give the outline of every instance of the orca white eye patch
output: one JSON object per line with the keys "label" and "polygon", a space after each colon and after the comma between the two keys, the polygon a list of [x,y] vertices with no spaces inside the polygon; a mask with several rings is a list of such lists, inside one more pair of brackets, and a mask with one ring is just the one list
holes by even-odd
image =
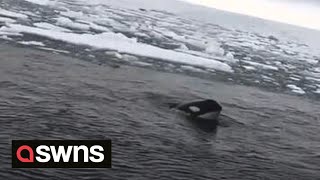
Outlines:
{"label": "orca white eye patch", "polygon": [[189,109],[193,112],[200,112],[200,108],[195,106],[190,106]]}

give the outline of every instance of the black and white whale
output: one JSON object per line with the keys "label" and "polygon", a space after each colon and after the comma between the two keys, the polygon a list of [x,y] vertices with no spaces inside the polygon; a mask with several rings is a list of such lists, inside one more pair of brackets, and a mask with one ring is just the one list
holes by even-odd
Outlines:
{"label": "black and white whale", "polygon": [[218,121],[218,118],[222,110],[222,108],[220,104],[214,100],[210,99],[205,99],[207,100],[202,100],[194,101],[186,103],[178,104],[177,103],[173,104],[170,105],[170,108],[173,108],[183,112],[190,116],[192,119],[199,120],[214,121]]}

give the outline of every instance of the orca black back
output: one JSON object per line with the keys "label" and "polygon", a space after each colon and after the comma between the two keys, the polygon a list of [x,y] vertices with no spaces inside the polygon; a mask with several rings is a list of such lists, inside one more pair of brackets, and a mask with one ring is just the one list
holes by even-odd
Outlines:
{"label": "orca black back", "polygon": [[[218,112],[218,113],[222,111],[222,109],[221,105],[217,102],[213,100],[209,99],[206,100],[198,101],[197,101],[184,104],[180,105],[179,104],[176,108],[187,113],[189,113],[193,116],[197,116],[212,112]],[[194,107],[198,109],[198,111],[193,111],[191,107]]]}

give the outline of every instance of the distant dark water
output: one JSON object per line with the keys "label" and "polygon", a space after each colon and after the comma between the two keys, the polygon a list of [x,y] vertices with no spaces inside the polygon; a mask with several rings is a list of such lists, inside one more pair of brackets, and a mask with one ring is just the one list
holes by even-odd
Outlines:
{"label": "distant dark water", "polygon": [[[260,179],[307,179],[314,180],[320,178],[320,146],[319,102],[292,96],[265,92],[254,88],[232,85],[185,76],[126,66],[114,68],[59,55],[1,45],[0,54],[0,179],[143,179]],[[113,169],[11,169],[11,142],[15,139],[113,139]],[[224,107],[222,120],[225,125],[211,132],[206,132],[168,108],[167,103],[188,101],[200,98],[213,98],[219,101]]]}

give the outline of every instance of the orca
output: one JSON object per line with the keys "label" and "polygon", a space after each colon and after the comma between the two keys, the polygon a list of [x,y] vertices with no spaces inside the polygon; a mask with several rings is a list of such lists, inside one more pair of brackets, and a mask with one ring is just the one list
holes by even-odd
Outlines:
{"label": "orca", "polygon": [[220,104],[214,100],[210,99],[205,99],[207,100],[202,100],[194,101],[186,103],[180,104],[171,104],[170,107],[178,110],[188,114],[192,119],[198,120],[202,120],[217,121],[220,114],[222,110],[222,108]]}

